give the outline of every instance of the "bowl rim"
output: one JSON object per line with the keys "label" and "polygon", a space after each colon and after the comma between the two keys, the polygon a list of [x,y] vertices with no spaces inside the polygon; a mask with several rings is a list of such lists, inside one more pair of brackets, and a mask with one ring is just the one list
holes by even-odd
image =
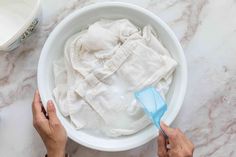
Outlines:
{"label": "bowl rim", "polygon": [[[82,13],[90,11],[94,9],[96,9],[106,7],[123,7],[141,12],[154,19],[159,23],[171,38],[174,42],[176,44],[177,50],[175,50],[179,52],[179,56],[181,61],[182,67],[181,72],[182,70],[181,77],[182,78],[181,85],[179,91],[180,94],[177,100],[177,102],[181,105],[175,105],[177,106],[175,110],[176,111],[171,114],[171,118],[168,117],[166,121],[165,121],[168,125],[172,123],[178,114],[183,103],[184,98],[187,86],[187,64],[184,53],[183,49],[174,33],[167,24],[163,21],[156,15],[148,10],[139,6],[133,4],[122,2],[102,2],[98,3],[92,4],[80,9],[73,12],[63,19],[54,29],[50,34],[47,40],[46,41],[41,53],[38,65],[37,78],[38,76],[38,84],[39,92],[41,93],[41,97],[43,104],[46,104],[46,100],[47,100],[45,95],[43,92],[43,82],[39,77],[39,76],[43,76],[44,72],[44,69],[40,66],[44,64],[43,63],[44,58],[46,58],[49,45],[53,38],[54,34],[58,33],[59,32],[55,30],[59,30],[64,27],[64,25],[76,16]],[[86,139],[82,139],[83,137],[80,137],[81,139],[79,139],[69,130],[67,130],[67,133],[70,138],[74,141],[80,144],[93,149],[112,152],[129,150],[140,146],[150,141],[154,138],[157,137],[158,133],[154,136],[149,136],[149,138],[145,139],[138,143],[139,142],[133,143],[125,143],[121,146],[119,147],[115,147],[111,145],[109,148],[107,147],[102,146],[102,145],[95,142],[93,144],[86,142]],[[59,119],[64,121],[61,114],[59,114]]]}

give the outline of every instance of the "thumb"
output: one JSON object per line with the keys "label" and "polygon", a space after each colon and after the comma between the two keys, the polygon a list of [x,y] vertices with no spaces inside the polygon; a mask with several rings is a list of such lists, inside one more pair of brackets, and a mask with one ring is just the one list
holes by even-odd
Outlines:
{"label": "thumb", "polygon": [[170,139],[168,139],[172,149],[173,148],[177,145],[178,140],[177,136],[177,132],[176,129],[170,127],[165,124],[166,123],[161,122],[161,127],[166,134],[169,138]]}
{"label": "thumb", "polygon": [[56,114],[56,110],[54,105],[52,101],[50,99],[47,103],[47,109],[49,120],[49,121],[51,124],[55,124],[59,122],[59,120]]}
{"label": "thumb", "polygon": [[170,137],[174,135],[175,130],[172,128],[168,126],[163,122],[161,122],[160,126],[161,124],[161,127],[168,137]]}

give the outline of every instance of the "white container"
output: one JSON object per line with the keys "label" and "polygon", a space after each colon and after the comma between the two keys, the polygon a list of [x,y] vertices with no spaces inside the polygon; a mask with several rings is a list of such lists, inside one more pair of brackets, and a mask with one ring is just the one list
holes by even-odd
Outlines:
{"label": "white container", "polygon": [[[55,102],[52,91],[54,87],[53,66],[52,63],[63,55],[64,46],[67,39],[77,32],[78,32],[85,28],[89,25],[102,18],[114,19],[121,18],[126,18],[131,20],[135,24],[141,27],[150,24],[157,33],[165,46],[170,52],[173,57],[178,63],[178,64],[170,90],[167,96],[168,110],[162,119],[168,124],[171,124],[177,115],[183,102],[187,83],[187,66],[183,50],[177,38],[168,26],[159,18],[148,10],[131,4],[123,3],[108,2],[106,3],[97,3],[78,10],[72,13],[57,25],[48,38],[43,48],[38,65],[38,86],[41,96],[43,104],[46,104],[47,100],[51,99]],[[59,118],[66,129],[69,137],[73,140],[85,146],[95,149],[105,151],[121,151],[134,148],[144,144],[155,138],[158,134],[154,126],[149,126],[137,133],[129,136],[124,136],[116,138],[112,138],[96,135],[92,133],[75,129],[67,119],[62,116],[57,107],[56,107]]]}
{"label": "white container", "polygon": [[10,51],[20,45],[24,40],[30,36],[35,29],[39,22],[39,17],[41,8],[40,7],[40,0],[0,0],[0,50],[5,51]]}

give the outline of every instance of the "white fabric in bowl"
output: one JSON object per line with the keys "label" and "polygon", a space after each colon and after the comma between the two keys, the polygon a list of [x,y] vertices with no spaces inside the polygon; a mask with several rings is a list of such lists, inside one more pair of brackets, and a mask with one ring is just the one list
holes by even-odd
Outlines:
{"label": "white fabric in bowl", "polygon": [[77,129],[84,128],[97,128],[104,132],[107,136],[117,136],[134,134],[147,126],[151,122],[133,98],[133,92],[150,85],[157,87],[161,91],[163,96],[167,93],[172,78],[171,76],[177,64],[170,56],[169,53],[154,35],[150,26],[145,26],[141,32],[131,21],[124,19],[112,21],[108,20],[101,20],[89,26],[88,29],[78,33],[69,38],[65,45],[64,58],[59,60],[54,63],[54,70],[55,84],[54,95],[64,116],[69,116],[72,122]]}

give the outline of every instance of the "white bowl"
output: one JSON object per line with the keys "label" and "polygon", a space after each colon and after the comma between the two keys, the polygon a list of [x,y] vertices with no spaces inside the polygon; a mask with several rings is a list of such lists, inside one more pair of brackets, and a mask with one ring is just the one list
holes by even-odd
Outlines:
{"label": "white bowl", "polygon": [[[73,12],[57,25],[48,38],[43,48],[38,65],[38,86],[41,96],[43,104],[46,104],[47,100],[51,99],[55,102],[52,92],[54,87],[54,79],[52,69],[52,62],[63,55],[64,45],[67,39],[74,34],[85,28],[89,25],[102,18],[114,19],[121,18],[126,18],[131,20],[135,24],[141,27],[150,24],[157,33],[165,46],[170,52],[173,57],[178,63],[178,65],[174,75],[174,79],[167,96],[168,110],[162,119],[168,124],[171,124],[177,115],[183,102],[187,83],[187,66],[183,50],[179,42],[174,34],[168,26],[158,17],[146,9],[133,5],[125,3],[105,2],[107,3],[99,3],[88,6]],[[66,129],[69,137],[73,140],[85,146],[95,149],[105,151],[120,151],[132,149],[148,142],[157,136],[157,132],[154,126],[149,126],[137,133],[129,136],[124,136],[116,138],[112,138],[95,135],[91,133],[78,130],[75,129],[66,118],[64,118],[57,108],[57,113],[62,123]]]}
{"label": "white bowl", "polygon": [[24,40],[30,36],[35,29],[39,22],[39,18],[41,9],[40,4],[40,0],[0,0],[0,30],[1,34],[0,39],[0,50],[6,51],[10,51],[20,45]]}

